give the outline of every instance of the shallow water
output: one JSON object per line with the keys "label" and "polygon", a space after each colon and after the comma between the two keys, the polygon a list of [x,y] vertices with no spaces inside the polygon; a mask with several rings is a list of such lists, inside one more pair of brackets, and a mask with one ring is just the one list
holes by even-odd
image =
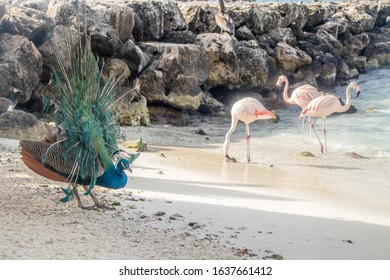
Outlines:
{"label": "shallow water", "polygon": [[[390,158],[390,73],[390,69],[379,69],[360,76],[357,80],[361,88],[361,93],[357,99],[352,91],[352,105],[356,106],[357,112],[353,114],[349,114],[333,115],[327,118],[326,125],[328,144],[328,149],[335,151],[353,151],[364,154],[368,156]],[[288,108],[281,110],[277,110],[282,119],[277,125],[271,128],[272,134],[278,136],[291,137],[295,135],[299,137],[301,126],[301,120],[298,120],[298,116],[301,110],[298,106],[288,106]],[[315,126],[317,133],[323,142],[323,120],[318,120]],[[345,96],[346,86],[340,86],[335,88],[333,94],[341,96],[345,102]],[[310,138],[308,126],[306,127],[304,137],[316,142],[318,142],[314,134]]]}
{"label": "shallow water", "polygon": [[[307,3],[311,3],[314,1],[310,0],[279,0],[275,1],[265,0],[257,0],[254,2],[261,3],[279,3],[277,2],[284,3],[296,3],[300,2]],[[348,2],[345,0],[322,0],[319,2]],[[213,2],[217,2],[217,0],[213,0],[215,1],[210,1]],[[230,4],[225,1],[226,3],[224,4]]]}
{"label": "shallow water", "polygon": [[[356,81],[360,84],[361,94],[357,98],[352,90],[352,105],[356,107],[357,112],[352,114],[342,114],[329,116],[326,121],[328,152],[340,154],[352,151],[367,157],[390,159],[390,68],[373,70],[366,74],[361,75]],[[183,127],[178,127],[155,125],[149,128],[124,128],[126,139],[133,139],[138,137],[137,132],[140,129],[146,142],[152,136],[155,145],[190,146],[202,146],[212,144],[221,148],[221,154],[225,135],[230,126],[230,118],[214,117],[205,117],[194,120],[194,125]],[[319,143],[313,132],[310,137],[310,131],[307,125],[301,138],[302,119],[297,119],[301,110],[299,106],[287,105],[286,108],[276,110],[281,120],[277,123],[266,121],[259,121],[251,123],[251,140],[254,154],[255,146],[261,147],[265,141],[272,142],[276,148],[288,143],[296,150],[307,150],[313,153],[319,154]],[[231,137],[231,149],[240,142],[245,145],[245,126],[240,122]],[[346,86],[339,86],[329,93],[341,96],[344,101]],[[321,140],[324,140],[322,119],[319,119],[315,125],[316,130]],[[205,136],[196,135],[192,132],[201,127],[208,134]],[[245,147],[240,147],[238,152],[245,152]]]}

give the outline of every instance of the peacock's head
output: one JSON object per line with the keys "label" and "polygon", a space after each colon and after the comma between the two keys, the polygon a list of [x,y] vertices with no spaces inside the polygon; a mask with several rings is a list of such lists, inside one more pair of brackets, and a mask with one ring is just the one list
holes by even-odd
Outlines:
{"label": "peacock's head", "polygon": [[131,172],[132,172],[131,167],[132,162],[139,156],[139,153],[134,154],[130,154],[122,150],[117,150],[113,154],[117,161],[117,168],[121,170],[128,170]]}
{"label": "peacock's head", "polygon": [[125,170],[129,170],[131,173],[132,171],[129,161],[126,159],[120,159],[117,164],[117,168],[123,171]]}

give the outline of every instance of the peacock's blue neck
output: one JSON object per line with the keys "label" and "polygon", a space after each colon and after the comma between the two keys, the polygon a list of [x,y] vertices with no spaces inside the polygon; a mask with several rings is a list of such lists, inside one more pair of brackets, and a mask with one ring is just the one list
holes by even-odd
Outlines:
{"label": "peacock's blue neck", "polygon": [[127,176],[122,168],[112,165],[99,177],[97,179],[96,185],[108,188],[115,189],[123,188],[126,185],[127,181]]}

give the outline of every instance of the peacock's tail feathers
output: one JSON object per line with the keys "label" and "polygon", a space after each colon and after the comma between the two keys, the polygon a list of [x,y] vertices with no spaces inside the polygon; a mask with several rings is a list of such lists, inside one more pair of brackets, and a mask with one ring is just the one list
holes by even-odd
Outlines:
{"label": "peacock's tail feathers", "polygon": [[[95,58],[91,48],[89,39],[86,34],[78,32],[78,44],[69,44],[68,47],[69,60],[71,65],[69,69],[65,68],[60,56],[56,55],[61,73],[61,76],[53,67],[54,79],[60,91],[60,98],[57,110],[56,123],[61,126],[66,136],[61,143],[62,149],[62,157],[67,159],[69,158],[73,160],[73,174],[76,172],[81,179],[91,178],[91,182],[89,192],[93,188],[100,173],[99,168],[107,169],[113,165],[113,153],[118,149],[117,140],[117,131],[115,123],[115,118],[112,106],[115,102],[116,98],[115,88],[117,84],[117,80],[113,77],[107,79],[103,82],[101,78],[101,71],[99,67],[99,60]],[[61,81],[60,76],[65,77]]]}
{"label": "peacock's tail feathers", "polygon": [[[58,64],[52,68],[54,81],[58,88],[60,93],[58,100],[53,100],[56,106],[56,126],[43,141],[22,140],[20,143],[23,160],[30,169],[43,176],[50,179],[69,183],[71,187],[77,184],[89,186],[86,194],[90,193],[96,184],[110,188],[121,188],[127,183],[127,177],[124,173],[124,166],[118,157],[123,157],[130,163],[135,160],[138,155],[131,155],[118,152],[116,119],[114,115],[114,106],[117,102],[116,95],[116,87],[121,77],[117,79],[113,75],[104,81],[101,77],[102,72],[99,66],[100,62],[94,55],[91,49],[90,42],[85,29],[83,34],[79,29],[77,35],[77,44],[71,39],[67,41],[67,58],[62,57],[54,47],[54,52]],[[69,191],[63,201],[70,199],[73,192]],[[69,37],[73,34],[69,27]]]}

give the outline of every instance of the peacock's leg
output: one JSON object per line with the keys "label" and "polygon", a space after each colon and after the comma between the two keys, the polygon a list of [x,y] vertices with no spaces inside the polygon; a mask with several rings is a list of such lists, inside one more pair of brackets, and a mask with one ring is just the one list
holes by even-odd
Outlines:
{"label": "peacock's leg", "polygon": [[78,192],[77,185],[74,185],[73,188],[73,192],[77,200],[78,204],[79,207],[83,209],[88,209],[88,207],[85,207],[82,202]]}
{"label": "peacock's leg", "polygon": [[[89,193],[89,195],[92,199],[94,201],[94,205],[90,206],[92,208],[102,209],[109,210],[115,210],[115,208],[113,207],[108,206],[102,203],[91,193]],[[86,191],[87,189],[87,187],[83,186]]]}
{"label": "peacock's leg", "polygon": [[[73,190],[74,196],[76,197],[78,204],[78,206],[82,209],[89,210],[100,209],[98,208],[109,210],[115,210],[115,208],[107,206],[99,202],[96,197],[94,197],[90,192],[90,195],[94,202],[94,204],[90,206],[84,206],[82,202],[78,192],[77,185],[74,185]],[[83,186],[86,191],[88,189],[84,186]]]}

